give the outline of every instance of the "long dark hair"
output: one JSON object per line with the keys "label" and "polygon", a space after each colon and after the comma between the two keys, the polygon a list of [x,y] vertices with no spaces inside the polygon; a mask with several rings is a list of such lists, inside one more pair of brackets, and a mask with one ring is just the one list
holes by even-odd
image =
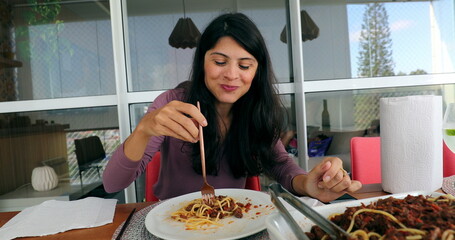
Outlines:
{"label": "long dark hair", "polygon": [[[276,81],[272,68],[270,57],[264,40],[256,25],[245,15],[241,13],[228,13],[217,17],[207,26],[200,39],[195,53],[186,101],[193,104],[200,100],[202,112],[208,121],[208,126],[204,128],[207,173],[214,175],[218,174],[219,166],[218,160],[224,155],[229,159],[230,167],[235,177],[258,175],[275,165],[275,156],[273,147],[279,137],[281,131],[282,111],[280,100],[273,85]],[[236,41],[248,52],[253,55],[258,62],[258,68],[249,91],[234,104],[232,109],[233,117],[229,130],[222,143],[221,133],[217,119],[218,115],[215,105],[216,99],[205,85],[204,62],[205,53],[214,47],[220,38],[230,36]],[[196,172],[201,172],[200,155],[198,143],[193,145],[193,167]]]}

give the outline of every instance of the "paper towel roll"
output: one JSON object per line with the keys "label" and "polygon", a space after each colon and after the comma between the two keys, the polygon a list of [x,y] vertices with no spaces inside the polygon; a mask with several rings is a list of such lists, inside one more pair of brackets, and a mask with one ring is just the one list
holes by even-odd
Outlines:
{"label": "paper towel roll", "polygon": [[412,96],[380,99],[381,171],[382,183],[382,187],[384,191],[392,193],[399,193],[413,191],[433,191],[442,187],[443,177],[442,146],[442,96]]}

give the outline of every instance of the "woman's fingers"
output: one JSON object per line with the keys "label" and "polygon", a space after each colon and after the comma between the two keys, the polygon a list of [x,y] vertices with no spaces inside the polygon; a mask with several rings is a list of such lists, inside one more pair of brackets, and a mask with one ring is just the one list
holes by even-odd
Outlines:
{"label": "woman's fingers", "polygon": [[157,130],[158,135],[163,135],[172,137],[191,142],[197,142],[197,131],[196,131],[190,127],[190,129],[187,128],[181,123],[187,120],[191,122],[189,123],[192,124],[194,129],[194,125],[191,120],[187,119],[175,119],[175,115],[174,117],[170,116],[171,117],[168,116],[164,117],[160,117],[157,121]]}
{"label": "woman's fingers", "polygon": [[350,179],[349,176],[346,175],[344,169],[340,168],[331,179],[330,181],[325,182],[325,187],[331,189],[337,187],[336,189],[340,189],[341,188],[340,186],[347,188],[348,187],[350,183]]}
{"label": "woman's fingers", "polygon": [[207,123],[205,118],[197,108],[196,106],[178,101],[172,101],[161,108],[149,113],[145,121],[153,136],[162,136],[162,135],[174,137],[186,141],[193,142],[197,142],[199,133],[198,126],[200,124],[206,127]]}
{"label": "woman's fingers", "polygon": [[341,159],[332,157],[327,157],[321,164],[320,172],[323,172],[321,179],[318,183],[318,187],[322,189],[327,189],[333,192],[343,192],[347,191],[350,192],[354,192],[361,188],[361,182],[351,180],[348,174],[343,168]]}
{"label": "woman's fingers", "polygon": [[342,163],[341,159],[334,157],[328,157],[315,167],[306,175],[299,176],[295,181],[294,188],[300,190],[300,194],[305,194],[318,199],[324,202],[329,202],[341,196],[347,192],[354,192],[358,190],[362,187],[361,183],[357,181],[351,180],[348,174],[342,167]]}
{"label": "woman's fingers", "polygon": [[185,116],[186,116],[191,119],[194,120],[199,124],[203,126],[207,126],[207,122],[205,117],[204,116],[195,105],[178,101],[171,101],[167,106],[171,107],[177,112],[179,112]]}
{"label": "woman's fingers", "polygon": [[351,184],[348,188],[347,191],[350,192],[355,192],[361,189],[362,187],[362,183],[359,181],[355,180],[351,180]]}
{"label": "woman's fingers", "polygon": [[323,187],[330,188],[337,184],[338,182],[342,180],[343,174],[340,170],[341,168],[342,170],[342,163],[341,159],[333,157],[327,157],[316,167],[312,170],[312,173],[317,175],[320,180],[318,184],[319,187]]}

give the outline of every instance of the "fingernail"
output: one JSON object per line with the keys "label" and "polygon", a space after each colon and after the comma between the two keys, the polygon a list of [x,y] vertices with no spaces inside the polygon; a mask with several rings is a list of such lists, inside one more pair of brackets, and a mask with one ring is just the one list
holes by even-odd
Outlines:
{"label": "fingernail", "polygon": [[205,119],[202,123],[203,126],[207,126],[208,124],[206,120]]}
{"label": "fingernail", "polygon": [[326,182],[330,181],[331,177],[328,175],[324,177],[323,180],[325,182]]}
{"label": "fingernail", "polygon": [[323,168],[325,169],[329,169],[331,166],[331,162],[329,161],[327,162],[326,162]]}

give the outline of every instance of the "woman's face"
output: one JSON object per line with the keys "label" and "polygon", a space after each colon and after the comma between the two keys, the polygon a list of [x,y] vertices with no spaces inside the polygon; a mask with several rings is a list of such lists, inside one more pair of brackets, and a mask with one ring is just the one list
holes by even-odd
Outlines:
{"label": "woman's face", "polygon": [[247,92],[250,88],[258,66],[257,60],[249,53],[244,49],[231,37],[222,37],[213,48],[207,51],[205,55],[204,67],[205,73],[205,83],[210,92],[215,96],[219,103],[224,104],[233,104]]}

